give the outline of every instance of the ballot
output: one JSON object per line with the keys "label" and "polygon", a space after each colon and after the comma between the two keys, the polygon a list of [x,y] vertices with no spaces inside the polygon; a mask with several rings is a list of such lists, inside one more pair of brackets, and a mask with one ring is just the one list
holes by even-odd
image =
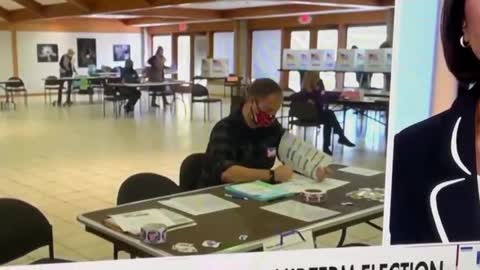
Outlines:
{"label": "ballot", "polygon": [[279,159],[294,170],[313,179],[317,178],[316,174],[318,169],[328,167],[332,162],[332,158],[324,152],[320,151],[310,144],[298,138],[292,134],[285,132],[280,141],[278,152]]}

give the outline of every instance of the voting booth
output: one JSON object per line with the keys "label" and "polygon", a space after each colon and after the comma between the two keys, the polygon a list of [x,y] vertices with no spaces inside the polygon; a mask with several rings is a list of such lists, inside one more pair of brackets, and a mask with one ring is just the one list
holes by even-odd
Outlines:
{"label": "voting booth", "polygon": [[391,68],[392,58],[392,49],[378,49],[374,50],[366,50],[366,59],[365,68],[364,70],[368,72],[390,72]]}
{"label": "voting booth", "polygon": [[351,72],[364,70],[365,66],[366,55],[366,51],[358,49],[354,50],[348,49],[339,49],[337,53],[336,69],[342,71],[347,71]]}
{"label": "voting booth", "polygon": [[215,59],[209,58],[207,59],[203,59],[202,62],[201,71],[202,77],[227,77],[229,72],[229,64],[228,59]]}
{"label": "voting booth", "polygon": [[310,64],[308,70],[317,70],[321,71],[328,70],[335,70],[336,64],[336,55],[335,50],[310,50]]}

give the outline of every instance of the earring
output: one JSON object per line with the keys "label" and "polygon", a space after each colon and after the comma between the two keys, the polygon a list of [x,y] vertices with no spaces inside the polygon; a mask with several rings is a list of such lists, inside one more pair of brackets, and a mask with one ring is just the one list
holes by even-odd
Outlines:
{"label": "earring", "polygon": [[463,48],[467,48],[469,47],[469,43],[467,41],[466,43],[463,35],[462,35],[460,39],[460,43]]}

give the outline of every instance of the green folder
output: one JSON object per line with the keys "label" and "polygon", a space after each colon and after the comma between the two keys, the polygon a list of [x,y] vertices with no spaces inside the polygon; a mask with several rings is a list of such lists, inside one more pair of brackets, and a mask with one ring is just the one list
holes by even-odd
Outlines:
{"label": "green folder", "polygon": [[262,181],[254,181],[256,182],[245,183],[243,184],[229,185],[225,187],[226,192],[231,194],[235,196],[244,197],[254,200],[264,202],[270,201],[286,197],[291,195],[291,193],[273,185],[266,183]]}

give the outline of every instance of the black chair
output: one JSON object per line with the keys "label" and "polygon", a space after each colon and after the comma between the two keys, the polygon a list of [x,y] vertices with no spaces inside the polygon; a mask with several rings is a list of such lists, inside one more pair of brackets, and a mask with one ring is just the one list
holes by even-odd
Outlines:
{"label": "black chair", "polygon": [[[88,96],[89,98],[89,103],[92,104],[93,102],[94,89],[92,87],[91,83],[91,79],[87,79],[89,77],[87,76],[78,76],[78,80],[73,81],[72,84],[72,91],[73,99],[76,103],[77,97],[77,95],[84,96]],[[88,89],[81,89],[81,79],[85,79],[88,81]],[[81,78],[84,77],[86,78]]]}
{"label": "black chair", "polygon": [[14,105],[14,109],[16,106],[14,99],[15,97],[16,96],[20,94],[23,93],[25,106],[29,105],[28,104],[28,95],[23,80],[18,77],[11,77],[7,80],[12,81],[7,83],[6,83],[5,87],[6,97],[6,104],[10,103]]}
{"label": "black chair", "polygon": [[296,92],[288,87],[286,90],[285,88],[283,95],[284,95],[281,108],[280,110],[281,114],[280,118],[282,125],[283,123],[283,119],[287,117],[288,119],[288,116],[284,116],[284,108],[290,108],[290,107],[292,100],[291,95],[292,95]]}
{"label": "black chair", "polygon": [[[126,104],[128,100],[128,98],[120,94],[118,88],[106,83],[104,84],[103,105],[103,114],[105,118],[106,116],[106,103],[110,101],[113,105],[113,112],[115,116],[115,118],[117,118],[121,115],[122,109],[122,105]],[[108,83],[118,83],[118,81],[111,81]]]}
{"label": "black chair", "polygon": [[[290,103],[290,109],[288,119],[288,128],[290,129],[294,126],[304,127],[304,140],[306,140],[306,136],[307,128],[311,127],[315,128],[315,146],[317,146],[318,132],[318,128],[322,126],[323,124],[319,118],[317,109],[313,101],[307,100],[303,100],[299,101],[295,100]],[[332,144],[333,148],[333,131],[331,138]]]}
{"label": "black chair", "polygon": [[220,105],[220,117],[223,118],[223,112],[222,114],[223,108],[222,99],[218,98],[210,98],[209,93],[207,88],[202,85],[198,84],[194,84],[192,87],[191,109],[191,118],[193,121],[193,107],[194,103],[203,103],[204,105],[204,120],[206,120],[207,119],[207,115],[208,113],[208,120],[210,120],[210,104],[213,103],[219,103]]}
{"label": "black chair", "polygon": [[[120,205],[135,202],[175,194],[180,192],[180,188],[171,180],[161,175],[150,173],[140,173],[129,177],[122,184],[118,192],[117,199],[117,205]],[[118,253],[122,250],[130,253],[132,258],[136,258],[135,252],[128,249],[128,247],[124,247],[114,243],[114,252],[113,256],[116,261],[118,258]]]}
{"label": "black chair", "polygon": [[32,264],[62,263],[68,261],[54,258],[54,248],[52,227],[45,216],[36,208],[25,202],[14,199],[0,198],[0,214],[2,217],[0,224],[0,265],[22,257],[42,247],[49,246],[49,257],[35,262]]}
{"label": "black chair", "polygon": [[92,78],[88,81],[90,81],[90,87],[92,90],[93,94],[97,94],[99,101],[105,89],[104,88],[104,83],[105,79],[101,78]]}
{"label": "black chair", "polygon": [[206,154],[202,153],[197,153],[189,156],[182,162],[180,170],[180,187],[183,192],[195,190],[197,186],[197,182],[196,182],[199,178],[201,174],[205,159]]}
{"label": "black chair", "polygon": [[61,83],[56,76],[49,76],[45,79],[44,88],[44,101],[46,105],[47,103],[47,96],[48,98],[48,104],[51,104],[51,99],[52,91],[55,95],[55,93],[59,93],[58,92],[62,86],[61,87]]}

